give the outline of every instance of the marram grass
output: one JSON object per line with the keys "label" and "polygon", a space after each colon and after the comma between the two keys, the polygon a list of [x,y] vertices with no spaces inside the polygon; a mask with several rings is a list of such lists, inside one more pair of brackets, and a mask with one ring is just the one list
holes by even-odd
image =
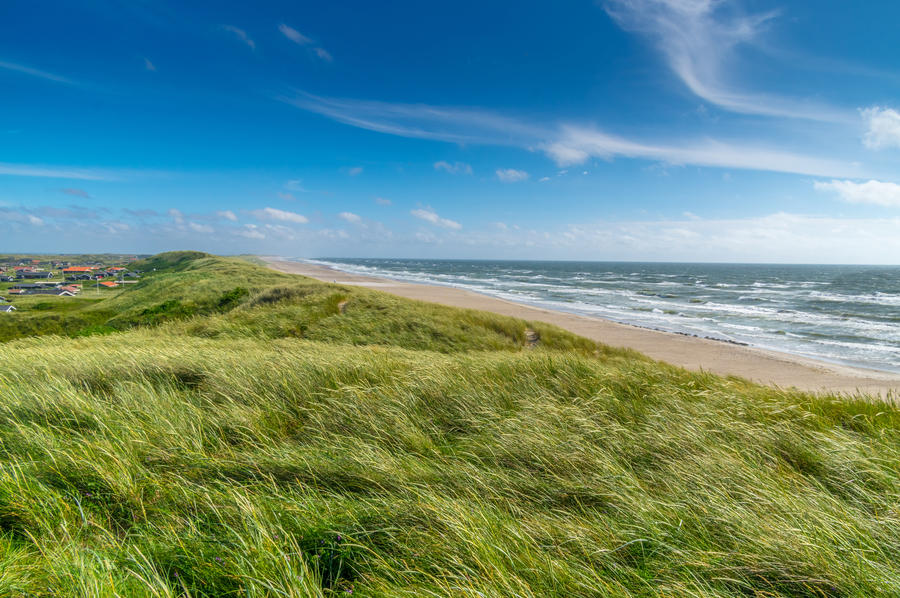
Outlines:
{"label": "marram grass", "polygon": [[[900,410],[889,404],[771,389],[658,364],[629,352],[611,350],[552,328],[473,312],[428,306],[365,290],[326,285],[227,262],[256,282],[228,310],[204,308],[153,326],[100,336],[28,338],[0,346],[0,596],[43,596],[551,596],[900,596]],[[207,257],[187,261],[191,282],[172,270],[172,299],[204,306],[223,293],[218,275],[195,264]],[[125,319],[170,299],[148,280],[153,298],[134,293],[116,314]],[[540,329],[541,343],[527,350],[525,328]],[[336,299],[351,301],[341,314]]]}

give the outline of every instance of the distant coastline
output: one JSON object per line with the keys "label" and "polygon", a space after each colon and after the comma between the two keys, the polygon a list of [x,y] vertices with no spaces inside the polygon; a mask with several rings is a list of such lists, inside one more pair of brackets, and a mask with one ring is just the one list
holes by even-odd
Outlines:
{"label": "distant coastline", "polygon": [[378,259],[333,258],[306,261],[355,274],[376,276],[406,282],[455,287],[535,307],[599,318],[638,327],[785,353],[841,366],[900,374],[900,267],[837,265],[723,264],[627,262],[574,262],[486,260]]}
{"label": "distant coastline", "polygon": [[298,261],[293,258],[260,256],[274,270],[302,275],[328,282],[364,286],[409,298],[486,311],[553,324],[586,337],[614,346],[634,349],[652,358],[696,371],[701,370],[721,375],[732,375],[776,387],[849,395],[862,393],[892,398],[900,394],[900,375],[877,370],[845,366],[785,353],[619,323],[598,317],[586,316],[524,304],[485,295],[455,287],[402,282],[386,278],[349,273],[310,261]]}

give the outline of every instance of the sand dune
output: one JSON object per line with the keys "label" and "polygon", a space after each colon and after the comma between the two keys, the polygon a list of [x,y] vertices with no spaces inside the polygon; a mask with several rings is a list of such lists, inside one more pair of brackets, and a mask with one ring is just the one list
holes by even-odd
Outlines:
{"label": "sand dune", "polygon": [[582,316],[519,304],[457,288],[400,282],[387,279],[350,274],[326,267],[274,258],[262,258],[275,270],[302,275],[328,282],[371,287],[407,298],[487,311],[529,320],[550,323],[580,335],[614,346],[625,347],[639,351],[652,358],[694,370],[704,370],[723,375],[731,375],[782,388],[794,387],[802,390],[848,394],[865,393],[890,398],[900,395],[900,375],[830,364],[797,356],[620,324],[599,318]]}

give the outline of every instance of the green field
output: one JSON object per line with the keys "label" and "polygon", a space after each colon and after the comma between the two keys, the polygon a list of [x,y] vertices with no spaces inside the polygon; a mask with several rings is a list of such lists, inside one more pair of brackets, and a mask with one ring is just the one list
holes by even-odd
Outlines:
{"label": "green field", "polygon": [[630,352],[606,347],[547,325],[402,299],[365,288],[340,286],[273,272],[246,261],[185,252],[158,255],[134,267],[151,273],[129,288],[45,308],[0,315],[0,545],[0,596],[421,596],[900,597],[900,408],[879,402],[779,390],[667,366]]}

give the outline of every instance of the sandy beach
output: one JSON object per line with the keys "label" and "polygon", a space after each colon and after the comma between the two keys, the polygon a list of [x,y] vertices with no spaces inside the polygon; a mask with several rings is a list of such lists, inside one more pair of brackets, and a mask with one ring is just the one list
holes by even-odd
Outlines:
{"label": "sandy beach", "polygon": [[836,365],[792,355],[621,324],[599,318],[582,316],[519,304],[457,288],[434,285],[416,284],[346,273],[332,268],[271,257],[262,257],[270,267],[281,272],[297,274],[328,282],[369,287],[412,299],[432,302],[458,307],[483,310],[528,320],[550,323],[585,337],[613,346],[634,349],[652,358],[694,370],[703,370],[722,375],[733,375],[776,387],[847,394],[863,393],[891,397],[900,394],[900,376],[891,373]]}

